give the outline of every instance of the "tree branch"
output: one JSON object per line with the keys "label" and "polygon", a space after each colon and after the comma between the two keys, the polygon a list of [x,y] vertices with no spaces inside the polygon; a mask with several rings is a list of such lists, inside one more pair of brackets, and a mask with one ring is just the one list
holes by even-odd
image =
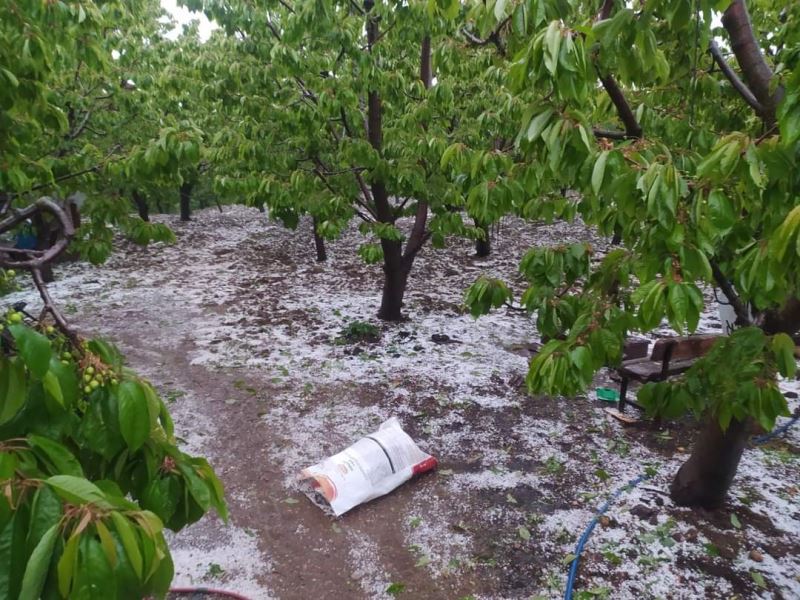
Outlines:
{"label": "tree branch", "polygon": [[[611,99],[624,126],[626,131],[626,135],[630,138],[642,138],[642,129],[628,103],[622,91],[613,76],[609,74],[604,75],[600,75],[595,62],[595,68],[598,72],[601,83]],[[595,19],[597,22],[609,18],[614,5],[614,0],[604,0],[600,10]]]}
{"label": "tree branch", "polygon": [[[71,219],[63,209],[49,197],[43,197],[22,210],[12,211],[11,215],[0,221],[0,233],[7,232],[32,217],[37,213],[50,212],[55,216],[60,226],[56,242],[49,248],[43,251],[31,250],[23,250],[6,246],[0,246],[0,267],[8,269],[38,269],[54,259],[66,248],[75,232],[74,226]],[[21,259],[13,259],[14,255],[22,255]]]}
{"label": "tree branch", "polygon": [[750,316],[750,312],[746,305],[742,302],[737,293],[726,276],[721,270],[716,261],[711,260],[710,263],[715,281],[725,295],[733,309],[737,317],[737,323],[747,327],[753,324]]}
{"label": "tree branch", "polygon": [[763,105],[758,101],[752,92],[733,70],[722,55],[716,42],[712,40],[709,45],[709,51],[714,60],[733,87],[752,108],[759,114],[763,114],[765,110]]}
{"label": "tree branch", "polygon": [[478,46],[483,46],[493,43],[501,56],[506,57],[507,55],[505,47],[500,36],[500,32],[510,21],[512,17],[508,16],[501,22],[498,25],[486,39],[482,39],[463,27],[461,31],[465,38],[472,44]]}
{"label": "tree branch", "polygon": [[604,138],[609,139],[620,140],[637,139],[636,136],[632,136],[627,133],[622,131],[606,130],[598,128],[593,128],[592,131],[594,136],[598,138]]}
{"label": "tree branch", "polygon": [[92,110],[87,110],[80,124],[71,132],[67,136],[67,140],[71,141],[75,139],[86,129],[88,121],[92,113]]}
{"label": "tree branch", "polygon": [[631,138],[642,138],[642,129],[628,103],[622,91],[619,87],[612,75],[600,76],[600,81],[611,99],[617,111],[618,115],[624,124],[627,136]]}
{"label": "tree branch", "polygon": [[77,345],[78,338],[76,333],[70,326],[50,295],[48,288],[43,278],[40,267],[31,268],[31,273],[36,287],[44,305],[39,318],[40,322],[48,312],[51,314],[55,322],[61,331],[65,334]]}
{"label": "tree branch", "polygon": [[[429,208],[427,201],[419,200],[417,206],[417,210],[415,216],[414,224],[403,254],[404,259],[412,259],[419,251],[427,239],[425,230],[427,225],[427,221]],[[420,79],[427,91],[432,85],[431,39],[429,35],[425,35],[422,40],[421,44],[420,59]],[[427,131],[427,124],[423,122],[423,128]]]}
{"label": "tree branch", "polygon": [[748,86],[764,110],[760,115],[769,128],[775,121],[775,108],[783,92],[780,87],[773,96],[770,90],[770,84],[774,73],[766,61],[760,47],[755,38],[749,14],[744,0],[734,0],[723,13],[722,24],[730,36],[732,49]]}
{"label": "tree branch", "polygon": [[604,20],[609,18],[614,4],[614,0],[604,0],[600,10],[595,20],[598,21]]}

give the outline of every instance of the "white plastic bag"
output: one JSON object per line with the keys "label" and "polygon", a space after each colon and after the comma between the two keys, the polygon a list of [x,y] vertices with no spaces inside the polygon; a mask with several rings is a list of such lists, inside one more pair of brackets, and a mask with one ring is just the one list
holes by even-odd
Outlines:
{"label": "white plastic bag", "polygon": [[415,443],[403,430],[397,418],[393,417],[384,422],[377,431],[361,439],[343,451],[303,470],[300,475],[300,479],[309,481],[313,487],[330,505],[335,515],[339,516],[358,505],[390,492],[415,475],[434,469],[437,464],[436,459],[420,450]]}

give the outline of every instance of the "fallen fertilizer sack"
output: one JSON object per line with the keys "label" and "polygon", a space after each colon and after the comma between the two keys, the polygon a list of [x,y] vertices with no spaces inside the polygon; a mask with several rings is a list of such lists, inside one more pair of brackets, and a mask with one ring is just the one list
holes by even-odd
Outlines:
{"label": "fallen fertilizer sack", "polygon": [[403,430],[397,418],[392,417],[384,422],[377,431],[361,439],[343,451],[300,472],[300,479],[309,483],[330,505],[335,515],[339,516],[356,506],[388,493],[418,474],[432,470],[437,466],[437,460],[419,449],[415,443]]}

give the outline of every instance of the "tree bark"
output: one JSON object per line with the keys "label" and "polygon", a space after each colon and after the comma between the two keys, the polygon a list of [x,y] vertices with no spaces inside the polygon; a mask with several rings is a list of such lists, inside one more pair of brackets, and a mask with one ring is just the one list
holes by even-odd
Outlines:
{"label": "tree bark", "polygon": [[712,509],[721,506],[724,502],[737,470],[743,452],[751,432],[751,424],[749,420],[743,421],[732,420],[727,430],[722,431],[715,416],[709,416],[705,422],[688,460],[681,466],[670,487],[670,496],[677,505]]}
{"label": "tree bark", "polygon": [[478,219],[474,219],[475,226],[483,232],[484,236],[481,238],[476,239],[475,246],[475,255],[482,258],[490,256],[491,250],[491,239],[490,228],[485,224],[481,223]]}
{"label": "tree bark", "polygon": [[315,216],[313,219],[313,231],[316,253],[316,258],[317,262],[323,262],[327,260],[327,256],[325,244],[324,239],[319,234],[317,230],[318,221]]}
{"label": "tree bark", "polygon": [[136,205],[139,217],[144,221],[149,222],[149,208],[147,200],[137,189],[132,192],[132,197],[135,205]]}
{"label": "tree bark", "polygon": [[768,335],[773,335],[777,333],[785,333],[790,336],[794,335],[800,331],[800,299],[796,298],[789,298],[780,309],[769,311],[765,313],[761,327]]}
{"label": "tree bark", "polygon": [[774,94],[770,90],[773,73],[765,58],[754,34],[749,14],[744,0],[734,0],[723,13],[722,22],[731,39],[731,47],[736,58],[748,87],[763,108],[760,114],[767,129],[775,125],[775,111],[777,103],[782,95],[780,87]]}
{"label": "tree bark", "polygon": [[191,217],[191,194],[194,184],[187,181],[182,184],[180,188],[180,221],[189,221]]}
{"label": "tree bark", "polygon": [[381,304],[378,315],[381,320],[392,321],[402,321],[402,310],[404,295],[406,290],[408,277],[413,260],[406,260],[402,255],[400,242],[389,240],[381,240],[384,254],[384,283]]}

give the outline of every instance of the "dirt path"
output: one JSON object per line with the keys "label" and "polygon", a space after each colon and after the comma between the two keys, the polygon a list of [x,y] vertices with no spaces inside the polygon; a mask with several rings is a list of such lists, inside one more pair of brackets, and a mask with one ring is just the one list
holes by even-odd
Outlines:
{"label": "dirt path", "polygon": [[[188,225],[173,223],[179,240],[173,247],[122,248],[104,268],[65,264],[52,291],[79,325],[115,339],[132,365],[154,381],[169,403],[187,451],[207,455],[225,483],[232,515],[227,527],[211,516],[175,536],[171,542],[178,570],[176,582],[226,587],[255,598],[388,598],[391,584],[400,598],[552,598],[561,596],[566,573],[564,559],[605,494],[654,464],[660,471],[651,484],[624,497],[587,548],[577,586],[594,597],[645,598],[800,597],[800,497],[796,485],[800,471],[800,436],[796,431],[765,450],[748,450],[729,507],[712,514],[698,514],[672,506],[662,492],[693,438],[692,423],[682,422],[662,431],[627,429],[607,420],[594,399],[528,398],[519,389],[527,364],[526,345],[538,339],[531,321],[515,312],[502,312],[475,322],[459,310],[464,289],[482,271],[514,281],[518,260],[529,245],[590,239],[598,249],[603,244],[581,226],[506,223],[489,260],[475,261],[466,242],[420,255],[407,297],[408,323],[381,325],[373,318],[379,298],[380,269],[360,264],[353,251],[359,237],[352,231],[330,247],[328,264],[315,265],[308,223],[293,233],[267,223],[257,211],[233,207],[223,214],[203,211]],[[440,460],[440,469],[334,521],[295,490],[293,475],[301,468],[339,450],[395,414],[409,433]],[[343,327],[356,320],[380,326],[378,343],[344,344],[337,341]],[[720,323],[707,315],[702,327],[715,331]],[[433,334],[446,335],[451,343],[434,343]],[[761,573],[767,590],[762,590],[753,573]],[[763,556],[759,563],[750,558],[754,548]]]}

